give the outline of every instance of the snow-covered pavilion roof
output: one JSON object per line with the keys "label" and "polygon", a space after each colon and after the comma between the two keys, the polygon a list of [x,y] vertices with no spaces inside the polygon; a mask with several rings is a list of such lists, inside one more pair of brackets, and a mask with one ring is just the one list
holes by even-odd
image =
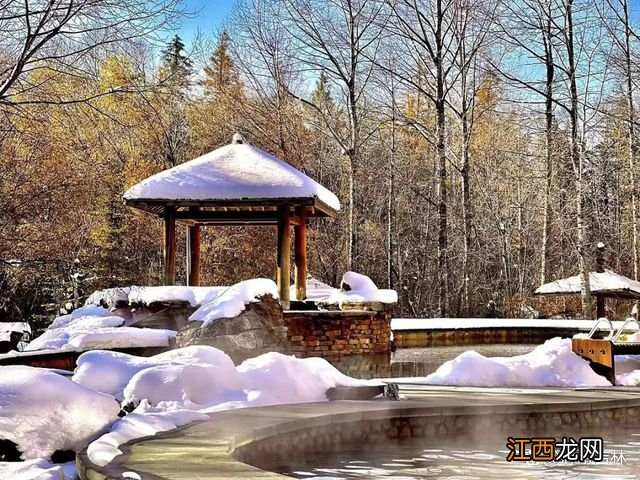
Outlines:
{"label": "snow-covered pavilion roof", "polygon": [[281,205],[306,206],[308,216],[333,216],[340,208],[340,203],[336,195],[291,165],[256,147],[245,143],[236,135],[233,143],[222,147],[195,159],[156,174],[131,187],[124,195],[125,204],[155,213],[161,214],[168,205],[176,208],[203,207],[213,211],[236,211],[274,209]]}
{"label": "snow-covered pavilion roof", "polygon": [[[640,298],[640,282],[636,281],[610,270],[606,270],[603,272],[589,272],[590,288],[591,292],[597,294],[603,294],[607,296],[626,298]],[[537,295],[552,295],[577,294],[581,293],[580,278],[579,274],[567,278],[561,279],[544,284],[537,288],[534,293]]]}

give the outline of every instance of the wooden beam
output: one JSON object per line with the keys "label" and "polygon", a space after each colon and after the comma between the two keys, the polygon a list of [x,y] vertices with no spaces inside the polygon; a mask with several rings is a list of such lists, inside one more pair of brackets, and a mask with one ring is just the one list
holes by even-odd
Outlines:
{"label": "wooden beam", "polygon": [[[262,224],[277,224],[280,215],[278,211],[196,211],[191,210],[187,211],[181,211],[175,212],[175,218],[179,221],[192,220],[200,223],[237,225],[257,223]],[[292,225],[300,222],[298,217],[289,215],[289,220]]]}
{"label": "wooden beam", "polygon": [[279,208],[278,227],[277,254],[277,281],[280,303],[283,309],[289,309],[290,304],[290,229],[289,208],[287,206]]}
{"label": "wooden beam", "polygon": [[296,299],[300,301],[305,300],[307,296],[307,262],[306,229],[306,212],[304,207],[296,209],[296,213],[300,221],[294,228],[295,237],[294,242],[295,272],[295,279]]}
{"label": "wooden beam", "polygon": [[164,285],[175,285],[176,257],[176,246],[175,213],[174,208],[170,207],[165,208],[164,223],[164,242],[163,246],[164,268]]}
{"label": "wooden beam", "polygon": [[196,224],[188,227],[187,230],[187,286],[200,286],[200,225]]}

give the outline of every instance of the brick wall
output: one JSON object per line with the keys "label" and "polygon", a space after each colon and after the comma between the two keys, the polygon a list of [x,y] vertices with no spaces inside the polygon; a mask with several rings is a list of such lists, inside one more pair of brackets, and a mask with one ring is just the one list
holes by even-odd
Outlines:
{"label": "brick wall", "polygon": [[284,311],[284,319],[288,329],[287,338],[288,342],[287,351],[299,357],[319,356],[331,359],[349,355],[385,353],[390,351],[391,313],[388,308],[377,311],[346,310],[336,311]]}

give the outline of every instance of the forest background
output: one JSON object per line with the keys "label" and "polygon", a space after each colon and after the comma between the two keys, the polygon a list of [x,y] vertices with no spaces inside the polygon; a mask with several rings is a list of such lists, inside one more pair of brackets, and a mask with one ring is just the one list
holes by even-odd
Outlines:
{"label": "forest background", "polygon": [[[213,35],[190,32],[188,46],[176,33],[200,13],[178,0],[0,0],[0,306],[4,320],[45,321],[63,305],[77,306],[95,289],[115,286],[161,284],[161,220],[123,206],[122,193],[140,180],[228,143],[235,132],[307,173],[339,196],[344,209],[336,220],[314,220],[310,226],[310,273],[322,281],[336,286],[347,269],[368,274],[377,284],[400,292],[396,316],[484,317],[491,301],[500,316],[532,315],[530,294],[542,282],[577,274],[582,276],[581,314],[589,318],[593,305],[585,274],[593,269],[597,243],[605,243],[607,267],[638,279],[638,94],[640,41],[633,1],[610,0],[239,0]],[[275,232],[269,227],[212,227],[202,231],[202,284],[228,285],[250,277],[275,277]],[[184,250],[179,251],[178,279],[184,279]],[[177,243],[184,249],[183,230]]]}

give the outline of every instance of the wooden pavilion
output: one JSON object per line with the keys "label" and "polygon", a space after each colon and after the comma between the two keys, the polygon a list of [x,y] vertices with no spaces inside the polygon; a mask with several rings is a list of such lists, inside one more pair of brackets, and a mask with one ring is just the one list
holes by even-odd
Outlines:
{"label": "wooden pavilion", "polygon": [[[596,298],[596,318],[600,318],[606,316],[606,307],[605,303],[607,298],[618,299],[624,299],[634,301],[640,300],[640,282],[631,279],[608,269],[602,269],[602,271],[593,271],[589,273],[589,278],[591,294]],[[550,282],[542,285],[535,290],[534,295],[542,296],[547,295],[580,295],[581,291],[581,282],[580,275],[577,275]]]}
{"label": "wooden pavilion", "polygon": [[337,197],[327,189],[287,163],[260,149],[245,143],[237,133],[230,144],[190,161],[151,176],[129,189],[124,195],[126,205],[160,216],[164,221],[164,284],[175,285],[176,259],[176,224],[187,227],[187,285],[200,285],[200,228],[211,225],[277,225],[277,271],[276,276],[281,304],[286,310],[290,306],[290,263],[291,225],[294,231],[295,287],[297,301],[306,299],[307,257],[306,227],[310,217],[334,217],[341,207]]}

